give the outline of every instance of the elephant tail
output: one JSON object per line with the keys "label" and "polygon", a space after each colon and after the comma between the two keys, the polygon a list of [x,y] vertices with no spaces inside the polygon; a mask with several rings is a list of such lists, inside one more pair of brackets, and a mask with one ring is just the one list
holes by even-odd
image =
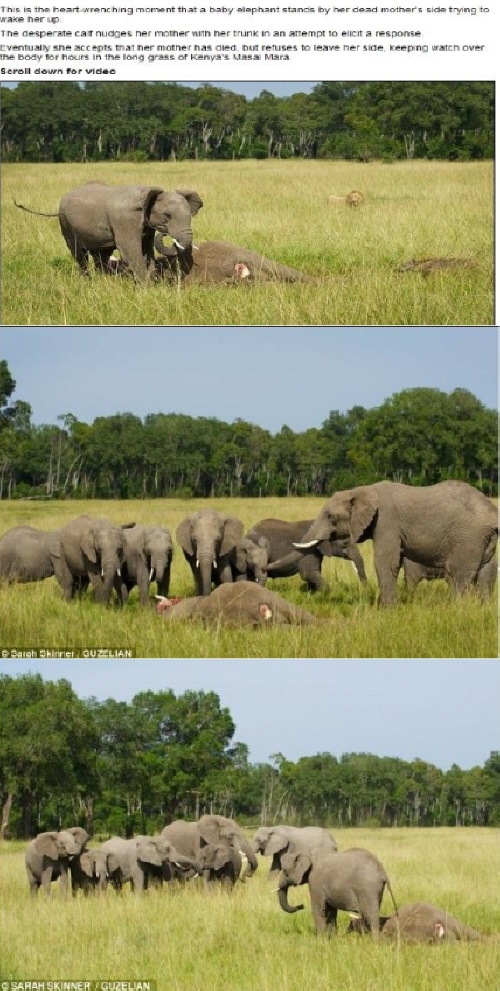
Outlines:
{"label": "elephant tail", "polygon": [[26,207],[13,199],[14,204],[20,209],[31,214],[39,215],[45,217],[58,217],[60,212],[50,213],[46,213],[34,210]]}
{"label": "elephant tail", "polygon": [[398,911],[398,908],[392,889],[389,879],[386,874],[385,877],[385,884],[390,895],[394,908],[395,913],[399,912]]}

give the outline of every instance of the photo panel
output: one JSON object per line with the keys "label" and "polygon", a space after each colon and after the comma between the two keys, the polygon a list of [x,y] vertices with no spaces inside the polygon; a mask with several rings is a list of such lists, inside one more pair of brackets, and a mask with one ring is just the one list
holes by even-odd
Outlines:
{"label": "photo panel", "polygon": [[497,657],[497,453],[498,337],[494,328],[188,328],[88,328],[13,328],[4,331],[6,419],[1,542],[3,645],[9,655],[104,657]]}
{"label": "photo panel", "polygon": [[219,83],[30,81],[2,84],[2,317],[7,325],[254,326],[481,326],[494,324],[493,269],[494,82],[485,81],[247,82]]}

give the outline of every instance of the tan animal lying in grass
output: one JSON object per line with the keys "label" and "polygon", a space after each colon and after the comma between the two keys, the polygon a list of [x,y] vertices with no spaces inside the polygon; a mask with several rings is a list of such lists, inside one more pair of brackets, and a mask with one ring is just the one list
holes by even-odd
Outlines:
{"label": "tan animal lying in grass", "polygon": [[353,190],[344,196],[330,195],[328,198],[328,203],[333,206],[346,205],[352,207],[356,207],[362,204],[364,200],[364,195],[358,190]]}
{"label": "tan animal lying in grass", "polygon": [[161,257],[156,259],[157,271],[166,276],[177,276],[178,270],[186,282],[226,282],[243,280],[264,281],[303,282],[309,281],[309,277],[299,271],[269,259],[258,253],[223,240],[206,241],[184,251],[174,247],[166,247],[163,243],[162,236],[158,233],[155,238],[155,248]]}
{"label": "tan animal lying in grass", "polygon": [[[399,938],[405,941],[426,942],[437,942],[441,940],[456,941],[475,941],[484,938],[480,933],[463,923],[445,911],[429,903],[417,902],[402,906],[397,912],[390,916],[380,918],[381,930],[381,937],[385,939]],[[361,934],[369,931],[362,918],[352,918],[347,931]]]}
{"label": "tan animal lying in grass", "polygon": [[158,596],[157,612],[168,621],[180,621],[188,619],[197,619],[237,626],[248,625],[254,626],[280,624],[311,624],[317,621],[312,614],[289,602],[275,593],[265,589],[255,583],[242,581],[240,582],[222,584],[208,596],[203,597],[199,596],[175,601]]}

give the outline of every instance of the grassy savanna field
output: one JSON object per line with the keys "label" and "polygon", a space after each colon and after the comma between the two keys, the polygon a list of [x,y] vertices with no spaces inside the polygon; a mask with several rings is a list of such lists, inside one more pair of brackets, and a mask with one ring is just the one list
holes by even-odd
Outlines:
{"label": "grassy savanna field", "polygon": [[[290,890],[290,904],[305,903],[305,910],[290,917],[280,910],[268,873],[270,858],[260,858],[258,873],[244,884],[238,884],[233,892],[207,891],[199,880],[179,890],[151,890],[136,898],[126,885],[121,896],[109,889],[102,897],[61,900],[54,885],[51,899],[30,900],[24,868],[24,843],[6,842],[0,855],[2,891],[2,978],[14,980],[158,980],[158,991],[306,991],[494,991],[498,986],[499,941],[433,945],[400,945],[345,935],[348,914],[339,912],[339,934],[330,940],[314,933],[307,886]],[[500,933],[500,902],[498,892],[499,854],[498,837],[492,829],[333,830],[341,850],[355,845],[370,849],[382,862],[389,875],[398,904],[427,899],[485,934]],[[390,897],[385,893],[382,910],[386,915],[392,912]]]}
{"label": "grassy savanna field", "polygon": [[[350,562],[333,558],[324,560],[323,573],[330,587],[313,595],[303,587],[300,577],[268,581],[269,588],[330,622],[312,627],[276,627],[257,629],[205,626],[194,622],[165,625],[152,608],[142,609],[135,588],[125,609],[95,605],[91,595],[68,604],[63,601],[55,577],[40,583],[0,587],[0,619],[2,648],[16,651],[71,650],[77,654],[98,648],[129,649],[135,657],[497,657],[497,595],[483,605],[473,594],[452,602],[445,581],[422,582],[410,598],[403,587],[397,607],[383,610],[376,607],[377,584],[373,564],[372,543],[358,545],[365,561],[369,586],[363,590]],[[208,503],[200,500],[88,501],[43,502],[15,501],[2,503],[1,533],[16,525],[31,525],[43,530],[54,530],[82,514],[105,517],[117,524],[129,522],[167,526],[175,541],[170,594],[183,597],[195,594],[191,572],[175,539],[175,529],[185,516],[208,505],[242,519],[246,530],[265,517],[295,520],[315,517],[324,503],[324,499],[263,499],[221,499]],[[153,583],[150,595],[157,589]]]}
{"label": "grassy savanna field", "polygon": [[[390,164],[323,161],[243,161],[227,162],[48,164],[7,164],[2,166],[2,199],[3,323],[18,325],[486,325],[493,324],[493,162],[459,163],[416,161]],[[314,277],[310,284],[275,284],[177,287],[164,283],[136,286],[131,279],[105,277],[81,278],[60,233],[58,220],[27,215],[15,207],[13,199],[39,211],[54,212],[65,192],[92,179],[116,185],[135,184],[196,189],[206,205],[193,220],[195,241],[224,239],[252,249]],[[424,277],[418,272],[400,273],[395,268],[408,259],[455,257],[470,259],[476,267],[437,270]],[[332,207],[326,201],[330,194],[343,195],[353,189],[362,190],[366,200],[360,208]]]}

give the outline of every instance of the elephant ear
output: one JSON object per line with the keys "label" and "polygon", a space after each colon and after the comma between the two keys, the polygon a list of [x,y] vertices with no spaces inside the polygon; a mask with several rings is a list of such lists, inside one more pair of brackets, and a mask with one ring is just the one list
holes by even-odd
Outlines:
{"label": "elephant ear", "polygon": [[194,555],[194,547],[192,542],[191,529],[191,519],[188,517],[180,523],[176,530],[176,537],[177,541],[187,555],[192,556]]}
{"label": "elephant ear", "polygon": [[270,558],[271,546],[269,540],[262,536],[258,538],[257,543],[259,547],[267,552]]}
{"label": "elephant ear", "polygon": [[193,216],[197,214],[199,210],[203,207],[203,202],[195,190],[185,190],[179,189],[175,191],[183,196],[187,201],[190,207],[191,215]]}
{"label": "elephant ear", "polygon": [[294,855],[292,865],[287,869],[287,873],[291,880],[297,885],[304,883],[312,865],[312,861],[310,855],[304,852],[301,852]]}
{"label": "elephant ear", "polygon": [[35,848],[39,854],[53,860],[58,860],[59,857],[59,853],[56,841],[57,833],[55,832],[46,832],[38,835],[35,840]]}
{"label": "elephant ear", "polygon": [[137,209],[142,211],[144,220],[149,219],[149,216],[158,196],[164,192],[163,187],[136,187],[137,191],[136,201],[134,205]]}
{"label": "elephant ear", "polygon": [[234,517],[226,517],[223,527],[223,534],[220,553],[221,555],[225,555],[229,553],[242,541],[244,528],[242,522],[238,519]]}
{"label": "elephant ear", "polygon": [[283,833],[277,830],[270,834],[265,846],[265,856],[273,856],[286,849],[289,843],[288,837]]}
{"label": "elephant ear", "polygon": [[97,562],[97,553],[94,544],[94,539],[92,531],[90,531],[83,534],[80,542],[82,551],[90,562],[96,564]]}
{"label": "elephant ear", "polygon": [[351,507],[350,522],[352,537],[356,543],[373,520],[378,509],[378,501],[373,491],[366,488],[353,495],[351,502]]}
{"label": "elephant ear", "polygon": [[247,572],[247,548],[244,543],[238,543],[235,548],[235,555],[234,559],[236,568],[238,572],[242,574]]}
{"label": "elephant ear", "polygon": [[220,838],[220,827],[215,821],[205,821],[198,824],[198,830],[200,839],[204,841],[202,845],[217,845]]}
{"label": "elephant ear", "polygon": [[137,859],[145,863],[158,867],[162,866],[163,861],[156,845],[152,840],[148,841],[140,841],[136,843],[137,851]]}
{"label": "elephant ear", "polygon": [[60,534],[54,534],[50,541],[49,546],[49,551],[52,556],[59,558],[61,553],[60,546]]}
{"label": "elephant ear", "polygon": [[81,854],[79,860],[80,866],[82,870],[89,878],[93,877],[95,868],[95,864],[94,855],[88,851]]}
{"label": "elephant ear", "polygon": [[81,845],[81,849],[83,850],[90,838],[88,832],[84,828],[76,826],[78,827],[71,827],[64,831],[71,833],[77,842]]}

